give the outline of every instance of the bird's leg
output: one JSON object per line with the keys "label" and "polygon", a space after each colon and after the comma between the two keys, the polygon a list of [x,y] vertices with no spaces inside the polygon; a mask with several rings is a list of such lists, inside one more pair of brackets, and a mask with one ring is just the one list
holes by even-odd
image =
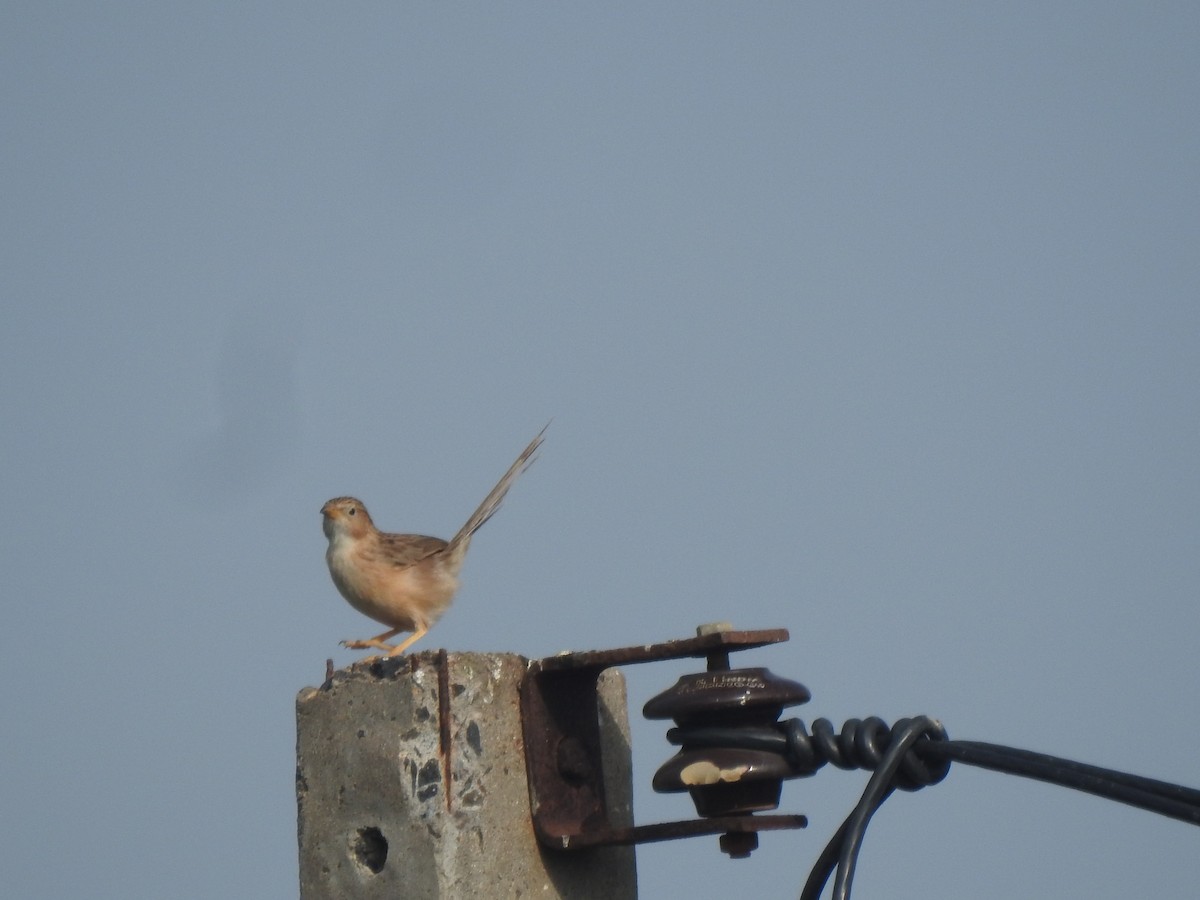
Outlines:
{"label": "bird's leg", "polygon": [[[339,643],[349,649],[378,649],[386,652],[390,655],[394,654],[393,645],[383,643],[405,629],[395,628],[368,639],[362,640],[344,640]],[[411,642],[411,638],[400,646],[406,646]]]}
{"label": "bird's leg", "polygon": [[398,645],[393,648],[389,648],[388,656],[393,657],[401,654],[416,641],[427,633],[428,628],[420,624],[410,636]]}

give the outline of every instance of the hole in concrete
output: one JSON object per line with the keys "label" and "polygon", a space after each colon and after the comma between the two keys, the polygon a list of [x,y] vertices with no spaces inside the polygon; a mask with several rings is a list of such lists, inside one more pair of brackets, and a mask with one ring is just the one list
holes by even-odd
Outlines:
{"label": "hole in concrete", "polygon": [[385,865],[388,851],[388,842],[378,827],[366,827],[358,829],[357,838],[353,847],[354,856],[359,863],[375,874],[381,872]]}

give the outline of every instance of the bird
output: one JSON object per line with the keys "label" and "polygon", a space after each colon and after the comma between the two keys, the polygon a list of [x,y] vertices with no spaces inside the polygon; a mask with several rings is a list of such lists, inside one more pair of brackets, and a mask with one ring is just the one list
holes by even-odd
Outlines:
{"label": "bird", "polygon": [[[548,424],[527,446],[451,541],[425,535],[384,533],[378,530],[361,500],[349,496],[331,499],[322,506],[323,530],[328,540],[326,560],[334,585],[353,608],[372,619],[388,626],[389,630],[369,639],[341,641],[341,645],[351,649],[378,649],[389,657],[401,655],[427,632],[449,608],[459,585],[458,577],[473,534],[496,513],[513,483],[532,463],[543,439]],[[412,633],[397,645],[386,643],[402,631]]]}

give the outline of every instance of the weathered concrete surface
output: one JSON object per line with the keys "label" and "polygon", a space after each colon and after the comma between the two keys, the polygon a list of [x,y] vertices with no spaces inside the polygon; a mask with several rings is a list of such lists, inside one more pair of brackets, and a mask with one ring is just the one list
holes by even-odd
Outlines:
{"label": "weathered concrete surface", "polygon": [[[636,897],[636,872],[632,847],[561,853],[538,846],[531,826],[518,693],[527,660],[515,655],[460,654],[429,651],[397,659],[356,664],[338,672],[321,689],[307,688],[297,696],[297,784],[301,897],[305,900],[360,898],[565,898],[573,900],[624,900]],[[614,670],[602,679],[602,721],[606,722],[605,772],[615,824],[632,825],[632,798],[627,711],[623,678]]]}

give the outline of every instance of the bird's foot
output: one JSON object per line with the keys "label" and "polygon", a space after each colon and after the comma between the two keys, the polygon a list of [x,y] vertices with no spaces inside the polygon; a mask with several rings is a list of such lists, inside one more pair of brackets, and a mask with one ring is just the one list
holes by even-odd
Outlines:
{"label": "bird's foot", "polygon": [[339,643],[348,649],[355,650],[374,649],[383,651],[386,654],[390,654],[395,648],[393,645],[387,644],[377,639],[366,639],[364,640],[344,640]]}

